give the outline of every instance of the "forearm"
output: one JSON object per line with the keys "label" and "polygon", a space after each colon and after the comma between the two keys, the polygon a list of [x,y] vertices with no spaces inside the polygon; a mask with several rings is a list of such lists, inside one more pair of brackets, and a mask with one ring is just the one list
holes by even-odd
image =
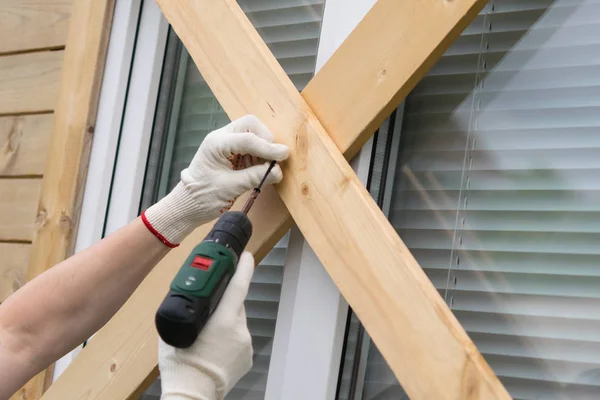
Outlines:
{"label": "forearm", "polygon": [[[120,308],[153,267],[164,257],[169,248],[177,245],[198,226],[212,220],[229,209],[237,197],[260,184],[270,164],[267,160],[284,161],[290,151],[286,146],[273,143],[273,134],[254,116],[245,116],[207,135],[189,166],[181,172],[181,180],[171,192],[144,212],[141,219],[137,219],[99,243],[57,265],[24,286],[0,306],[0,400],[4,400],[35,374],[86,339],[104,325]],[[281,168],[276,164],[263,184],[278,183],[282,178]],[[246,327],[247,342],[245,348],[251,346]]]}
{"label": "forearm", "polygon": [[[11,356],[20,368],[4,370],[6,363],[0,359],[1,372],[13,374],[13,380],[7,378],[5,382],[26,380],[81,343],[105,324],[119,309],[151,270],[169,250],[144,225],[139,218],[87,249],[60,263],[26,285],[0,305],[0,358]],[[3,390],[0,384],[0,399]]]}

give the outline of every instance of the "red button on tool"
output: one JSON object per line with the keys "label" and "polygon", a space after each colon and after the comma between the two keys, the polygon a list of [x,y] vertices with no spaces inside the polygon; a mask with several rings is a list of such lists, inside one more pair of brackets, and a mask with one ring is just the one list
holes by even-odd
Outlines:
{"label": "red button on tool", "polygon": [[200,256],[196,256],[191,264],[192,267],[204,270],[208,270],[213,261],[212,259],[205,258]]}

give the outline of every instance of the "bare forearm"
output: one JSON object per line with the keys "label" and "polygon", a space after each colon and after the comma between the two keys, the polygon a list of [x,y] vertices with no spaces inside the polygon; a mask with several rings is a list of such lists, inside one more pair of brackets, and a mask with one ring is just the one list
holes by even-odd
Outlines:
{"label": "bare forearm", "polygon": [[[277,165],[272,169],[267,160],[284,161],[290,150],[284,145],[273,143],[273,134],[255,116],[245,116],[207,135],[188,167],[181,172],[181,180],[170,193],[142,213],[143,220],[137,219],[99,243],[59,264],[32,281],[18,291],[0,306],[0,400],[4,400],[28,379],[93,334],[114,315],[150,271],[168,251],[168,247],[177,245],[197,227],[217,217],[231,206],[235,198],[261,184],[275,184],[282,180],[282,169]],[[269,169],[271,174],[262,179]]]}
{"label": "bare forearm", "polygon": [[81,343],[100,328],[115,314],[154,266],[162,259],[168,250],[151,232],[137,219],[100,242],[57,265],[23,287],[0,306],[0,357],[7,354],[20,354],[28,365],[24,366],[28,375],[36,373]]}

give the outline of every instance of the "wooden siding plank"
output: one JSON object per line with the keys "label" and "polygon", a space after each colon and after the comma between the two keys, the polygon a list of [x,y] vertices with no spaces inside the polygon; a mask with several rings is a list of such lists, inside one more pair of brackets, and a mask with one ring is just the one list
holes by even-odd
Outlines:
{"label": "wooden siding plank", "polygon": [[[456,38],[485,2],[470,0],[462,0],[442,3],[431,0],[420,2],[418,8],[411,3],[392,0],[380,0],[371,12],[377,9],[378,19],[365,18],[341,48],[353,43],[351,52],[336,52],[329,63],[339,57],[356,54],[349,59],[364,64],[364,68],[344,68],[337,70],[323,70],[322,82],[331,82],[326,91],[315,86],[315,93],[320,92],[332,102],[351,100],[343,106],[336,104],[331,107],[335,112],[329,113],[327,106],[319,110],[320,117],[330,128],[329,133],[341,151],[351,150],[355,142],[369,136],[381,111],[371,106],[366,112],[362,112],[364,105],[374,101],[381,107],[395,107],[402,97],[386,88],[384,84],[397,85],[395,89],[406,94],[452,41]],[[156,372],[156,334],[153,324],[153,317],[172,277],[193,246],[204,237],[211,224],[197,230],[178,248],[168,254],[146,279],[126,304],[105,327],[101,330],[44,397],[48,399],[60,399],[69,394],[76,397],[84,396],[89,399],[111,398],[124,400],[151,373]],[[256,253],[259,260],[273,246],[290,225],[291,221],[285,207],[272,188],[266,188],[250,215],[256,229],[248,249]],[[359,112],[360,117],[356,125],[350,125],[343,131],[338,121],[355,112]],[[378,67],[388,59],[398,64],[398,68],[391,68],[383,75]],[[212,31],[196,20],[189,25],[210,37]],[[427,32],[426,39],[420,42],[405,39],[415,32]],[[378,36],[378,29],[389,25],[395,27],[389,36]],[[344,92],[352,93],[359,89],[365,96],[345,98]],[[473,391],[467,399],[486,394],[477,392],[479,387],[474,382]],[[467,367],[464,376],[451,383],[455,385],[474,371]],[[367,49],[378,49],[370,58],[362,58]],[[365,86],[363,79],[366,74],[376,87]],[[405,15],[406,24],[397,24],[399,16]],[[368,71],[379,76],[379,80],[372,80]],[[371,46],[375,37],[379,46]],[[109,355],[106,351],[107,347],[113,349]],[[375,232],[374,237],[382,233]]]}
{"label": "wooden siding plank", "polygon": [[38,201],[41,190],[41,179],[4,179],[0,178],[0,241],[31,241],[33,236]]}
{"label": "wooden siding plank", "polygon": [[29,258],[31,245],[18,243],[0,243],[0,253],[2,260],[0,263],[0,303],[17,290],[25,283],[25,275]]}
{"label": "wooden siding plank", "polygon": [[0,176],[42,175],[44,170],[53,119],[53,114],[44,114],[42,115],[35,115],[0,117]]}
{"label": "wooden siding plank", "polygon": [[66,41],[70,11],[72,0],[3,0],[0,7],[0,53],[4,53],[30,50],[34,49],[49,48],[64,46]]}
{"label": "wooden siding plank", "polygon": [[0,56],[0,114],[32,113],[53,110],[56,104],[61,70],[63,62],[63,51],[44,51],[34,53]]}
{"label": "wooden siding plank", "polygon": [[[25,281],[29,281],[71,255],[73,251],[92,138],[96,121],[96,115],[105,59],[115,0],[78,0],[73,2],[69,31],[66,46],[58,96],[48,154],[38,206],[36,229]],[[39,399],[47,388],[52,376],[53,365],[32,379],[11,398],[15,399]],[[64,398],[73,398],[70,394]]]}

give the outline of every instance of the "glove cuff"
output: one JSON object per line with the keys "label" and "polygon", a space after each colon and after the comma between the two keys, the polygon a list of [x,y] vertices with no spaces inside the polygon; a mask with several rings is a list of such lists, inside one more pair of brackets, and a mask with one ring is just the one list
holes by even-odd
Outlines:
{"label": "glove cuff", "polygon": [[203,222],[198,209],[198,205],[189,191],[181,181],[170,193],[161,200],[143,212],[141,218],[146,227],[163,243],[168,247],[173,248],[178,246],[183,240],[188,235]]}

